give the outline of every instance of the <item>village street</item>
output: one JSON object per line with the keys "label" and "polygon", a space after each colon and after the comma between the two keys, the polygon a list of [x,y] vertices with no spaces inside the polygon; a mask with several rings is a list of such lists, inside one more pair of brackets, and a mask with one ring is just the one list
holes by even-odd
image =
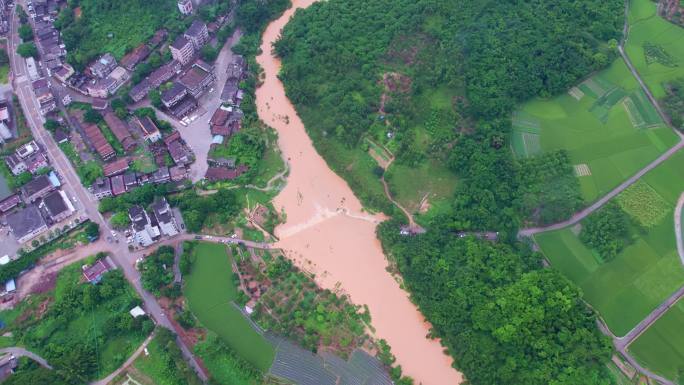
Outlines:
{"label": "village street", "polygon": [[[100,226],[101,232],[108,233],[112,230],[107,222],[98,211],[96,202],[81,184],[74,170],[51,136],[47,132],[43,126],[43,120],[29,82],[25,61],[15,53],[19,41],[18,32],[18,20],[13,10],[11,17],[11,32],[9,38],[9,52],[12,71],[12,82],[27,119],[28,124],[35,138],[45,145],[52,165],[65,181],[64,188],[69,196],[76,197],[80,203],[79,207],[94,222]],[[146,310],[158,324],[173,330],[173,326],[154,297],[142,288],[140,280],[140,273],[136,270],[134,265],[135,257],[130,254],[126,242],[109,244],[109,250],[115,263],[121,268],[126,278],[133,286],[142,299]],[[190,350],[179,337],[177,341],[185,358],[191,364],[202,380],[206,380],[207,376],[198,364]]]}

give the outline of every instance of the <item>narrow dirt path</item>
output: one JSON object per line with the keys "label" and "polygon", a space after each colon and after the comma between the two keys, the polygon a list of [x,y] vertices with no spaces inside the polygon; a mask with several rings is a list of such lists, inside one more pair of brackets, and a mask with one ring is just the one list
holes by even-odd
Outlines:
{"label": "narrow dirt path", "polygon": [[[383,166],[380,153],[376,156],[371,155],[381,167],[384,166],[384,170],[380,180],[383,186],[384,192],[388,200],[394,205],[401,210],[408,220],[410,228],[415,229],[420,229],[420,226],[417,225],[412,214],[397,201],[393,198],[388,184],[385,178],[387,171],[396,159],[392,152],[384,146],[368,138],[365,139],[385,151],[389,158],[389,160]],[[384,114],[383,108],[382,106],[383,102],[381,102],[381,107],[380,111]],[[383,93],[383,98],[386,96]]]}
{"label": "narrow dirt path", "polygon": [[147,337],[147,338],[129,358],[117,369],[106,377],[100,380],[96,381],[90,383],[90,385],[106,385],[108,384],[123,371],[127,368],[134,362],[147,346],[150,342],[154,336],[154,333]]}
{"label": "narrow dirt path", "polygon": [[402,211],[407,218],[409,222],[409,226],[412,228],[417,228],[419,227],[414,220],[413,215],[397,201],[393,198],[390,191],[389,186],[385,179],[385,175],[387,171],[396,158],[392,155],[380,179],[382,184],[383,184],[384,192],[387,198],[398,208]]}

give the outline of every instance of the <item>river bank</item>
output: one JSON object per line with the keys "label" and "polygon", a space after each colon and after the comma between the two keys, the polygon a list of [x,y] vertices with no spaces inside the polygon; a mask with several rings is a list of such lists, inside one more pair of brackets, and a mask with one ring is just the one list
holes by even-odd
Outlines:
{"label": "river bank", "polygon": [[283,85],[277,77],[281,62],[271,55],[271,46],[296,9],[308,7],[314,0],[293,0],[293,7],[268,26],[264,33],[261,47],[262,53],[256,58],[264,71],[264,83],[256,90],[256,102],[260,118],[279,132],[279,144],[290,170],[286,186],[274,200],[274,206],[286,214],[287,222],[275,229],[280,241],[276,246],[282,248],[291,259],[304,269],[316,273],[316,281],[324,288],[339,289],[348,294],[354,303],[369,306],[376,337],[387,340],[405,374],[425,385],[457,384],[463,381],[461,374],[451,367],[451,358],[444,354],[439,341],[426,338],[430,326],[392,276],[386,271],[387,263],[380,244],[375,235],[375,228],[385,217],[367,213],[344,180],[334,173],[315,150],[293,106],[286,97]]}

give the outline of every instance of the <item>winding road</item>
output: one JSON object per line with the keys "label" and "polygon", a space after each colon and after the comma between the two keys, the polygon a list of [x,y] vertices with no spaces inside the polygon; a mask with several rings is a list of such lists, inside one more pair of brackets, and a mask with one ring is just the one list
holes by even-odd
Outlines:
{"label": "winding road", "polygon": [[52,368],[47,361],[38,355],[23,348],[19,347],[9,347],[7,348],[0,349],[0,354],[11,354],[16,357],[27,357],[35,361],[43,367],[48,369],[52,369]]}

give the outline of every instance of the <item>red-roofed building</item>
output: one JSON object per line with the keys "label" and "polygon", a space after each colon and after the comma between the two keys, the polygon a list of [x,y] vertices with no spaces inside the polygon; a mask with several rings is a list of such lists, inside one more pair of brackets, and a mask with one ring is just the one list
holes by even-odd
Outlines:
{"label": "red-roofed building", "polygon": [[174,132],[163,139],[165,144],[168,146],[171,143],[177,140],[181,139],[181,135],[180,135],[179,131],[174,131]]}
{"label": "red-roofed building", "polygon": [[231,169],[216,167],[209,167],[205,175],[205,178],[210,181],[215,182],[213,181],[231,180],[235,179],[243,174],[248,171],[248,167],[245,165],[239,165],[236,169]]}
{"label": "red-roofed building", "polygon": [[83,266],[83,274],[85,278],[89,283],[96,284],[100,282],[104,274],[113,269],[109,262],[105,259],[100,259],[91,266]]}
{"label": "red-roofed building", "polygon": [[113,148],[107,141],[100,129],[97,125],[86,123],[83,128],[86,135],[93,147],[101,157],[105,161],[110,159],[115,156],[115,152]]}
{"label": "red-roofed building", "polygon": [[129,168],[129,163],[127,158],[122,158],[110,163],[104,165],[103,169],[104,175],[108,177],[123,173]]}
{"label": "red-roofed building", "polygon": [[136,143],[131,134],[126,123],[118,117],[115,113],[111,111],[107,111],[104,115],[104,119],[107,124],[123,147],[125,151],[130,151],[136,147]]}
{"label": "red-roofed building", "polygon": [[111,184],[112,193],[115,197],[116,196],[123,194],[126,192],[124,180],[123,175],[119,174],[121,175],[117,175],[110,178]]}

